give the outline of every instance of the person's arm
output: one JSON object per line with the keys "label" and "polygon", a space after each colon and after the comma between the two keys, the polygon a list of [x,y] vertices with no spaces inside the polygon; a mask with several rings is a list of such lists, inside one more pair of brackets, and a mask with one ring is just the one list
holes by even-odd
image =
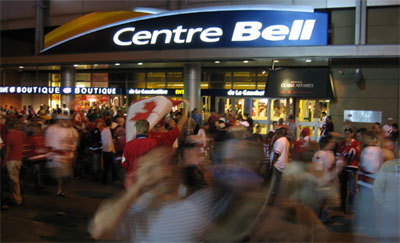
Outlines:
{"label": "person's arm", "polygon": [[109,240],[113,238],[125,216],[129,208],[140,195],[140,188],[134,184],[130,187],[129,187],[125,193],[114,201],[107,201],[102,205],[99,208],[93,220],[89,226],[89,231],[92,237],[97,240]]}
{"label": "person's arm", "polygon": [[177,124],[177,126],[179,130],[180,131],[181,131],[188,118],[189,105],[190,105],[189,101],[185,100],[183,100],[184,104],[183,105],[183,109],[184,109],[181,117]]}

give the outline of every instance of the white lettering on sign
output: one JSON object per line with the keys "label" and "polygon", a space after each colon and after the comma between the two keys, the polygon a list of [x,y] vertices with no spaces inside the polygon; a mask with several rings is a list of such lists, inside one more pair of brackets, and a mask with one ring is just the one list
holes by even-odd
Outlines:
{"label": "white lettering on sign", "polygon": [[81,87],[77,87],[74,89],[74,93],[77,94],[85,94],[102,95],[113,95],[117,94],[116,88],[89,88]]}
{"label": "white lettering on sign", "polygon": [[262,27],[262,23],[257,21],[253,21],[239,22],[236,23],[232,37],[231,41],[252,41],[256,40],[260,38],[260,35],[264,39],[270,41],[278,41],[285,40],[288,34],[289,35],[288,40],[309,40],[311,37],[315,22],[314,18],[307,20],[295,20],[292,25],[290,29],[285,25],[272,25],[267,27],[261,31]]}
{"label": "white lettering on sign", "polygon": [[265,92],[264,90],[229,90],[227,93],[228,96],[264,96]]}
{"label": "white lettering on sign", "polygon": [[[167,29],[148,31],[147,30],[139,31],[135,33],[135,27],[127,27],[119,30],[114,34],[113,39],[114,43],[120,46],[139,45],[145,45],[149,44],[154,45],[160,42],[166,44],[170,44],[172,40],[174,44],[178,44],[191,43],[194,37],[197,36],[201,41],[209,43],[218,42],[223,34],[223,30],[218,27],[210,27],[205,29],[201,28],[184,28],[181,24],[174,29]],[[127,32],[132,32],[131,39],[124,38],[122,41],[121,35]]]}
{"label": "white lettering on sign", "polygon": [[128,94],[134,95],[132,94],[143,95],[166,95],[168,94],[168,90],[164,89],[148,89],[150,90],[144,89],[129,89],[128,92]]}
{"label": "white lettering on sign", "polygon": [[60,88],[58,87],[40,87],[24,86],[21,86],[17,87],[0,87],[0,93],[7,93],[26,94],[60,94]]}

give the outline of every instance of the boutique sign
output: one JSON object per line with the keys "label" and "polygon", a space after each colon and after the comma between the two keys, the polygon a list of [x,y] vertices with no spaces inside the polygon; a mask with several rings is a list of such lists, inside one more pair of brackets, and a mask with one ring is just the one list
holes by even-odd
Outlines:
{"label": "boutique sign", "polygon": [[285,11],[263,6],[249,8],[245,6],[240,8],[234,7],[193,9],[189,10],[170,11],[159,14],[143,16],[105,25],[58,42],[46,48],[43,52],[56,53],[91,52],[123,51],[136,50],[186,49],[195,48],[256,47],[281,46],[296,46],[327,45],[327,32],[328,21],[326,13],[315,13],[311,11],[303,11],[286,9]]}
{"label": "boutique sign", "polygon": [[89,88],[81,87],[49,87],[27,86],[20,86],[16,87],[12,86],[7,86],[3,87],[0,87],[0,94],[49,94],[80,95],[114,95],[121,94],[121,88],[109,88],[93,87]]}

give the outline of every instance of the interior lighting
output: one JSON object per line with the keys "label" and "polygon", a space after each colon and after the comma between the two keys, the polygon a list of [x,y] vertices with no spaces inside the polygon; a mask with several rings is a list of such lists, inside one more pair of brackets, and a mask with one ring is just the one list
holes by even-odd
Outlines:
{"label": "interior lighting", "polygon": [[23,66],[19,66],[20,69],[23,69],[25,67]]}
{"label": "interior lighting", "polygon": [[92,65],[95,67],[96,67],[99,65],[97,64]]}
{"label": "interior lighting", "polygon": [[310,59],[306,59],[305,62],[307,63],[311,63],[313,61]]}
{"label": "interior lighting", "polygon": [[263,69],[262,74],[265,74],[267,72],[264,70]]}
{"label": "interior lighting", "polygon": [[216,64],[219,64],[221,62],[219,61],[215,61]]}
{"label": "interior lighting", "polygon": [[115,66],[120,66],[120,63],[115,63]]}
{"label": "interior lighting", "polygon": [[279,63],[279,60],[275,60],[272,62],[276,63]]}
{"label": "interior lighting", "polygon": [[141,62],[139,62],[138,65],[143,65],[143,63]]}
{"label": "interior lighting", "polygon": [[249,61],[248,60],[244,60],[243,63],[249,63]]}
{"label": "interior lighting", "polygon": [[77,67],[78,67],[78,64],[75,64],[72,66]]}

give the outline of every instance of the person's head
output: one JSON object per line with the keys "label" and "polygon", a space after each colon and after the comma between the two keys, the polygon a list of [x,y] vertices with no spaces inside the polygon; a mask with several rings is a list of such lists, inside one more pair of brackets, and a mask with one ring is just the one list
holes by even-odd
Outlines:
{"label": "person's head", "polygon": [[346,140],[348,140],[348,141],[352,139],[354,135],[353,130],[349,127],[348,127],[344,129],[344,132]]}
{"label": "person's head", "polygon": [[277,129],[276,133],[278,137],[283,137],[287,135],[287,129],[284,127],[280,127],[282,128]]}
{"label": "person's head", "polygon": [[325,136],[320,138],[319,143],[320,149],[325,150],[333,150],[333,149],[335,145],[333,138],[330,136]]}
{"label": "person's head", "polygon": [[261,129],[262,129],[261,125],[257,124],[256,127],[256,132],[257,134],[261,133]]}
{"label": "person's head", "polygon": [[283,125],[284,119],[283,118],[279,118],[279,123],[278,121],[279,125]]}
{"label": "person's head", "polygon": [[387,123],[388,125],[392,125],[393,123],[393,118],[392,117],[388,117],[387,119]]}
{"label": "person's head", "polygon": [[273,129],[277,129],[276,128],[278,125],[277,121],[273,121],[272,123],[273,127]]}
{"label": "person's head", "polygon": [[266,136],[265,139],[265,143],[268,144],[270,143],[272,139],[275,134],[273,131],[269,131]]}
{"label": "person's head", "polygon": [[110,127],[112,123],[111,119],[106,119],[105,121],[105,125],[106,127]]}
{"label": "person's head", "polygon": [[363,144],[368,145],[376,145],[377,141],[377,139],[376,134],[372,131],[364,131],[362,135],[362,140]]}
{"label": "person's head", "polygon": [[332,121],[332,117],[330,116],[326,116],[326,120],[327,122],[331,122]]}
{"label": "person's head", "polygon": [[356,130],[355,136],[356,140],[360,142],[362,141],[362,137],[363,135],[367,130],[367,129],[363,127],[364,128],[360,128]]}
{"label": "person's head", "polygon": [[197,114],[198,113],[198,109],[196,108],[195,107],[192,111],[193,114]]}
{"label": "person's head", "polygon": [[323,118],[324,117],[328,114],[324,111],[322,113]]}
{"label": "person's head", "polygon": [[300,134],[302,138],[303,136],[303,138],[309,136],[310,136],[310,131],[309,127],[305,127],[301,130]]}
{"label": "person's head", "polygon": [[148,121],[146,120],[138,120],[136,123],[136,133],[139,134],[147,134],[149,130],[149,128],[150,126]]}
{"label": "person's head", "polygon": [[124,118],[120,117],[118,117],[117,119],[116,117],[116,122],[117,122],[119,126],[123,127],[125,122]]}
{"label": "person's head", "polygon": [[393,129],[393,131],[397,131],[398,129],[399,128],[397,123],[393,123],[392,125]]}
{"label": "person's head", "polygon": [[63,108],[66,108],[66,104],[63,104]]}

